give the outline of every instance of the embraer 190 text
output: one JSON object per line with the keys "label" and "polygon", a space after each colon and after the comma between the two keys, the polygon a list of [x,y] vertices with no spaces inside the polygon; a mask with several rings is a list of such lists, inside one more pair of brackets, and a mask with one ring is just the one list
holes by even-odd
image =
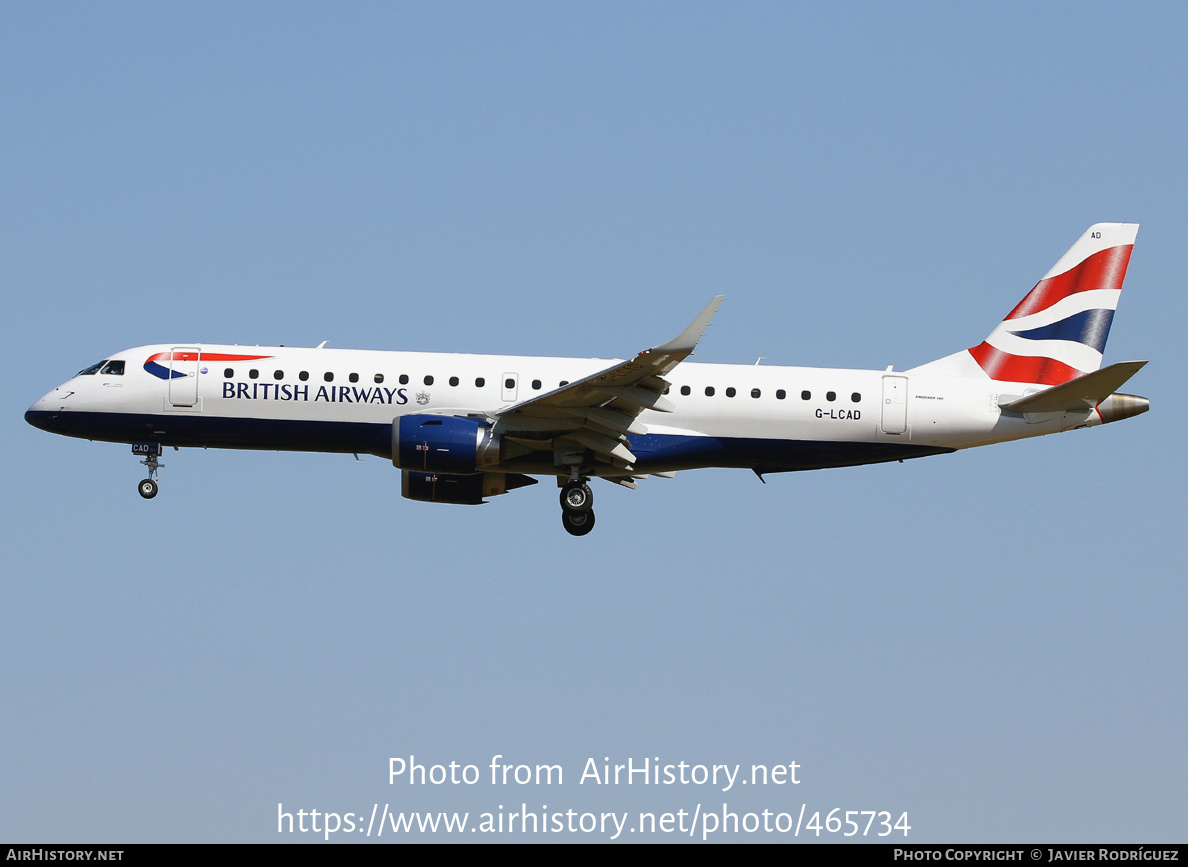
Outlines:
{"label": "embraer 190 text", "polygon": [[1101,222],[1088,230],[980,345],[903,372],[693,363],[687,361],[722,301],[718,295],[678,337],[624,361],[591,359],[166,343],[126,350],[92,365],[33,404],[24,417],[37,428],[74,437],[129,444],[149,470],[138,489],[143,498],[155,497],[160,455],[164,446],[368,453],[389,459],[402,471],[402,494],[412,500],[473,505],[546,477],[557,478],[564,526],[571,535],[586,535],[593,528],[591,477],[633,488],[645,476],[671,477],[677,471],[708,467],[747,468],[763,474],[896,461],[1118,421],[1147,411],[1148,399],[1116,392],[1146,361],[1100,364],[1139,225]]}

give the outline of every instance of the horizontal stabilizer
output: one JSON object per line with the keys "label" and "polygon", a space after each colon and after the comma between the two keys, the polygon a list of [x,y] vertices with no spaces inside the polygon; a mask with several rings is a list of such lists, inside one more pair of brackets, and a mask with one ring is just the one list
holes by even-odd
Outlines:
{"label": "horizontal stabilizer", "polygon": [[1031,395],[1003,402],[1006,395],[1000,396],[999,409],[1015,412],[1037,413],[1073,411],[1091,409],[1102,403],[1145,365],[1146,360],[1117,363]]}

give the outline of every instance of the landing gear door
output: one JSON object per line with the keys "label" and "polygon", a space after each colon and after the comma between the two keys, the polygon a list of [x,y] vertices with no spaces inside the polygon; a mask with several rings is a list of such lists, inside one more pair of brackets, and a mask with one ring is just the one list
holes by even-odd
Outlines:
{"label": "landing gear door", "polygon": [[885,434],[903,434],[907,429],[907,377],[901,376],[883,376],[883,383],[881,428]]}
{"label": "landing gear door", "polygon": [[179,407],[194,407],[198,405],[198,381],[201,349],[197,347],[174,347],[170,352],[169,375],[169,401],[171,405]]}

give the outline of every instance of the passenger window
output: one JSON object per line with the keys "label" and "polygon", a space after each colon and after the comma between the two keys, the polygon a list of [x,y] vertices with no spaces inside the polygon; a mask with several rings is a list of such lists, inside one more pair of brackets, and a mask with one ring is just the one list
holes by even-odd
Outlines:
{"label": "passenger window", "polygon": [[75,376],[94,375],[107,363],[107,360],[103,360],[78,372]]}
{"label": "passenger window", "polygon": [[691,387],[686,385],[681,387],[680,392],[683,396],[687,396],[691,394]]}
{"label": "passenger window", "polygon": [[125,363],[123,360],[114,360],[108,362],[100,371],[101,374],[117,375],[123,375]]}
{"label": "passenger window", "polygon": [[542,382],[538,379],[532,380],[532,388],[535,390],[539,390],[542,386]]}
{"label": "passenger window", "polygon": [[384,379],[384,375],[382,373],[378,373],[374,375],[374,381],[377,385],[383,383]]}
{"label": "passenger window", "polygon": [[351,373],[349,376],[349,381],[352,383],[357,383],[359,380],[359,375],[356,373]]}
{"label": "passenger window", "polygon": [[758,399],[761,395],[761,391],[757,388],[753,388],[751,391],[751,397]]}
{"label": "passenger window", "polygon": [[307,381],[309,379],[309,375],[308,371],[300,371],[299,376],[299,380],[303,381]]}
{"label": "passenger window", "polygon": [[826,395],[826,399],[831,402],[836,400],[836,393],[832,391],[828,391]]}
{"label": "passenger window", "polygon": [[485,378],[481,377],[477,377],[475,381],[475,387],[480,388],[485,387]]}
{"label": "passenger window", "polygon": [[224,377],[228,379],[233,378],[234,372],[232,368],[226,368],[224,371]]}
{"label": "passenger window", "polygon": [[801,398],[806,401],[811,399],[811,392],[807,390],[801,391]]}
{"label": "passenger window", "polygon": [[710,397],[714,396],[715,392],[715,388],[712,386],[707,386],[705,389],[705,395]]}
{"label": "passenger window", "polygon": [[727,397],[734,397],[736,394],[736,390],[732,387],[728,387],[725,392]]}
{"label": "passenger window", "polygon": [[568,385],[570,381],[560,381],[559,383],[559,387],[564,387]]}
{"label": "passenger window", "polygon": [[861,399],[861,394],[856,392],[851,394],[851,399],[853,403],[858,403]]}
{"label": "passenger window", "polygon": [[449,385],[453,387],[458,386],[460,381],[458,377],[454,376],[455,377],[450,377],[449,381]]}
{"label": "passenger window", "polygon": [[509,378],[505,380],[504,387],[507,389],[513,389],[516,387],[516,383],[513,378]]}
{"label": "passenger window", "polygon": [[278,380],[282,380],[284,378],[284,374],[282,370],[278,370],[274,372],[274,379]]}
{"label": "passenger window", "polygon": [[777,400],[784,400],[786,397],[786,392],[783,388],[776,391],[776,396]]}
{"label": "passenger window", "polygon": [[409,376],[403,374],[399,376],[398,380],[401,385],[406,385],[409,381]]}
{"label": "passenger window", "polygon": [[249,369],[249,378],[253,380],[259,378],[259,371],[256,369]]}
{"label": "passenger window", "polygon": [[324,375],[324,381],[329,382],[333,382],[334,378],[334,374],[331,372],[326,372]]}
{"label": "passenger window", "polygon": [[424,385],[429,386],[433,385],[434,381],[434,377],[431,375],[426,375],[423,380]]}

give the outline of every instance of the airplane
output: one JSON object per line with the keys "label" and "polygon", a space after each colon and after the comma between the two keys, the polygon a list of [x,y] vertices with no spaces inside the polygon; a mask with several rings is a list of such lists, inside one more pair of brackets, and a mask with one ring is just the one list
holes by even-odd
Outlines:
{"label": "airplane", "polygon": [[759,475],[897,461],[1114,422],[1148,411],[1148,399],[1116,391],[1147,362],[1100,363],[1139,225],[1128,222],[1093,225],[980,344],[903,372],[687,362],[724,299],[717,295],[679,336],[624,360],[327,349],[167,343],[128,349],[90,366],[31,405],[24,418],[37,428],[67,436],[128,444],[149,470],[137,490],[147,500],[156,496],[163,447],[203,447],[371,454],[389,460],[401,471],[403,496],[411,500],[474,505],[549,476],[558,480],[564,528],[575,537],[587,535],[595,523],[590,479],[599,478],[633,489],[642,478],[707,467],[747,468]]}

